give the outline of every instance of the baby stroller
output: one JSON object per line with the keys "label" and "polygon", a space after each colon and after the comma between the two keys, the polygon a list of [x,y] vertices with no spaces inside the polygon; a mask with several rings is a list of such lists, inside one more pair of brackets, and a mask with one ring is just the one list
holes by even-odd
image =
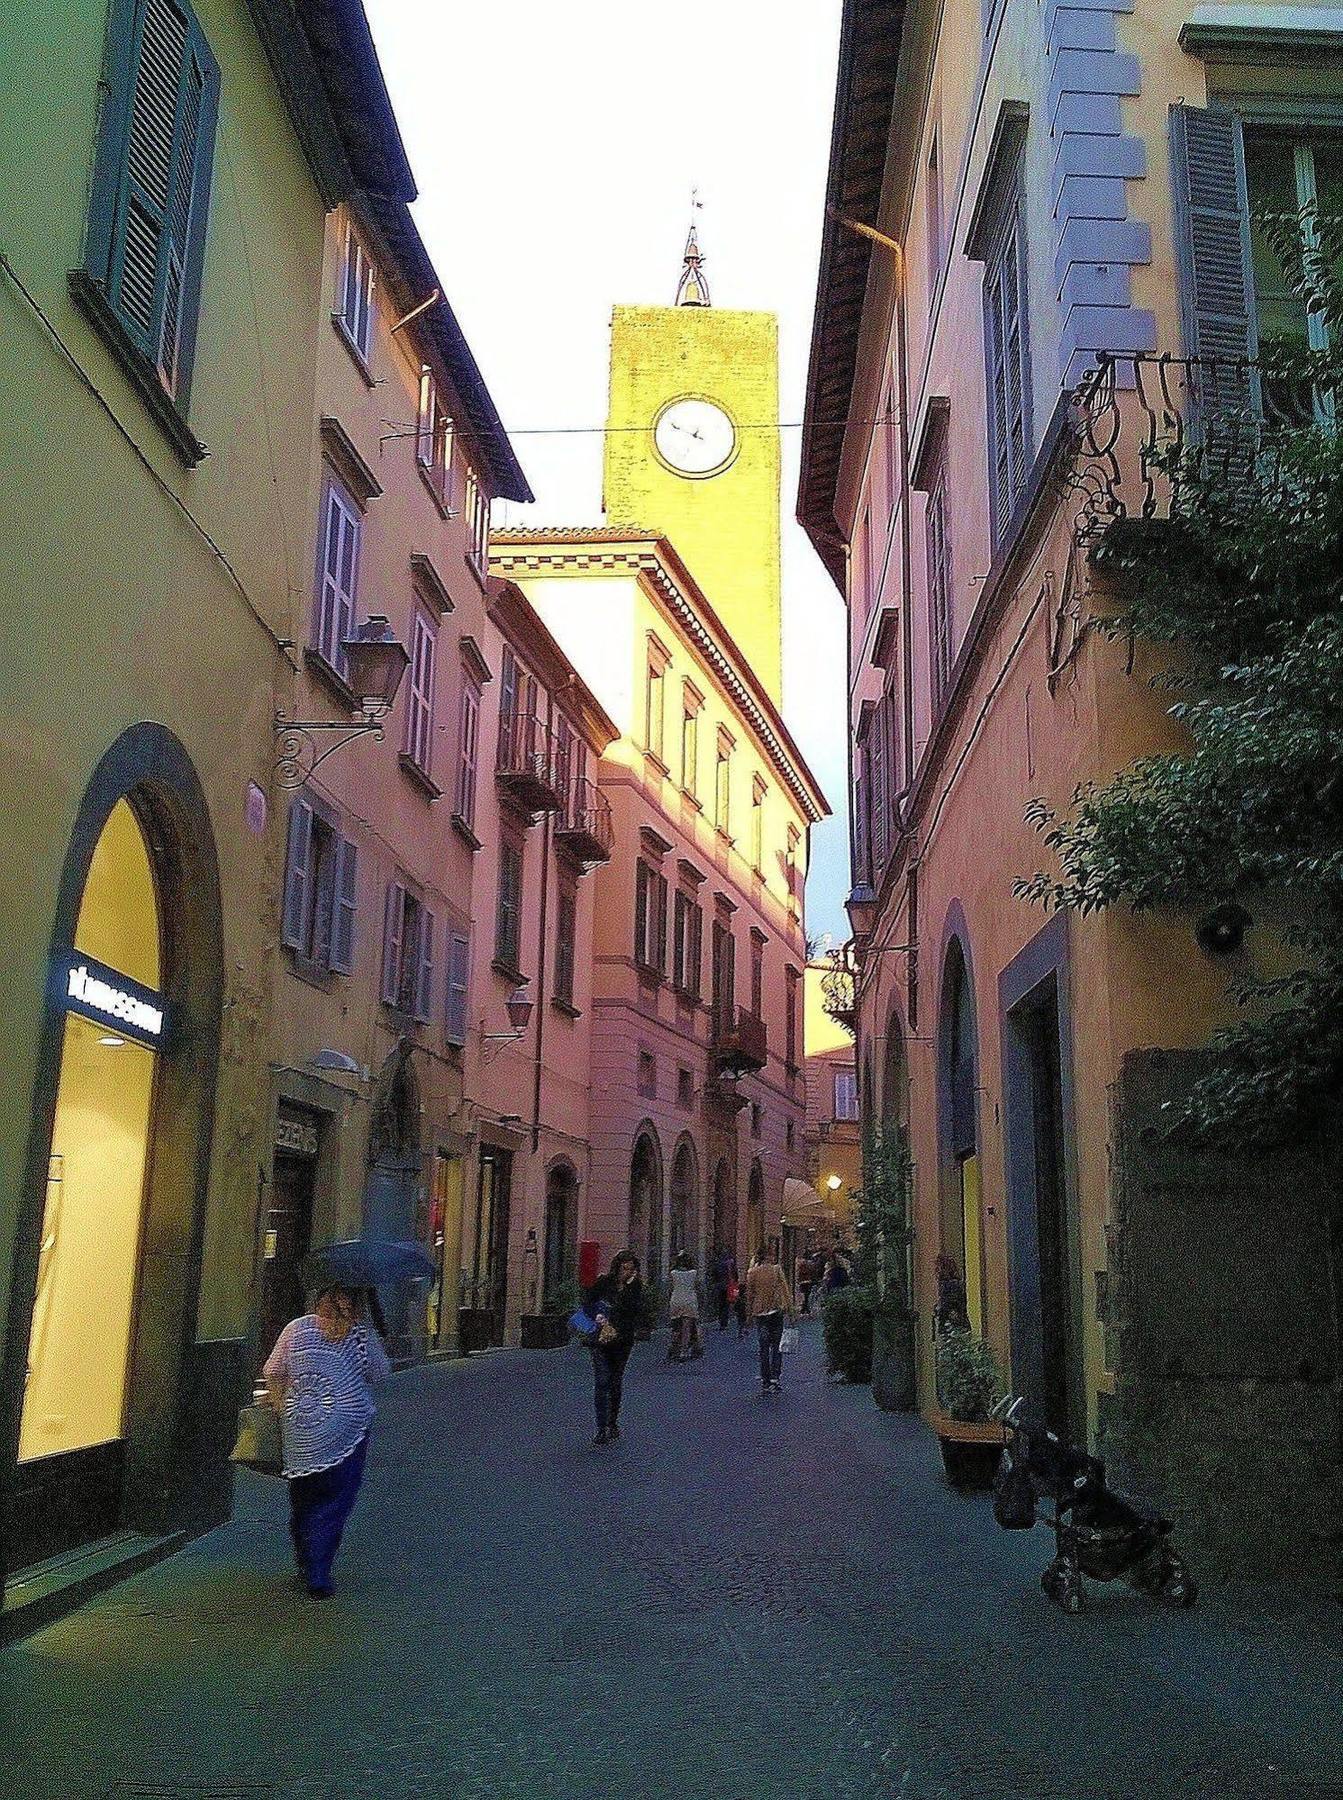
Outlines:
{"label": "baby stroller", "polygon": [[1054,1501],[1054,1512],[1043,1517],[1054,1528],[1057,1553],[1040,1578],[1045,1594],[1069,1616],[1080,1614],[1085,1602],[1083,1577],[1106,1582],[1121,1578],[1139,1592],[1178,1608],[1192,1607],[1198,1592],[1185,1563],[1170,1542],[1171,1521],[1121,1498],[1106,1487],[1105,1463],[1061,1439],[1042,1424],[1031,1419],[1023,1396],[1002,1401],[993,1413],[1006,1427],[1007,1439],[995,1481],[993,1499],[995,1518],[1004,1529],[1024,1529],[1035,1525],[1040,1498]]}

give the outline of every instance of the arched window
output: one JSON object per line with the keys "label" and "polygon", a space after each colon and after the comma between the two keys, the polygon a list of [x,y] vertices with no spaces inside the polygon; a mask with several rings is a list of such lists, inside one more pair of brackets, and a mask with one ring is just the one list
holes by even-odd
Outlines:
{"label": "arched window", "polygon": [[544,1255],[543,1260],[543,1303],[551,1301],[559,1289],[574,1280],[577,1266],[578,1182],[575,1170],[566,1160],[552,1165],[547,1175]]}
{"label": "arched window", "polygon": [[939,1138],[941,1169],[941,1253],[939,1261],[939,1318],[942,1325],[967,1324],[979,1334],[985,1329],[980,1147],[978,1137],[978,1058],[972,985],[962,943],[953,938],[944,969],[939,1034]]}
{"label": "arched window", "polygon": [[748,1184],[747,1219],[747,1254],[752,1261],[759,1256],[765,1241],[765,1201],[764,1180],[761,1162],[757,1159],[752,1162]]}
{"label": "arched window", "polygon": [[682,1251],[688,1251],[698,1267],[700,1257],[698,1187],[694,1145],[688,1138],[683,1138],[677,1147],[673,1157],[670,1186],[669,1254],[672,1259]]}
{"label": "arched window", "polygon": [[631,1163],[629,1217],[629,1243],[632,1250],[641,1257],[645,1281],[656,1284],[661,1278],[662,1232],[663,1219],[662,1158],[656,1135],[651,1125],[645,1125],[636,1137]]}

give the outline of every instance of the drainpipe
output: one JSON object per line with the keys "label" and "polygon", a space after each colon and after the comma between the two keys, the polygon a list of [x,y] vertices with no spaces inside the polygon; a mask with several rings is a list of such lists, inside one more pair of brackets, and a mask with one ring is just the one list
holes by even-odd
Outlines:
{"label": "drainpipe", "polygon": [[[541,1106],[544,1023],[546,1013],[547,945],[548,902],[551,876],[551,851],[553,815],[548,809],[543,819],[543,854],[537,952],[537,1002],[534,1013],[535,1027],[532,1140],[531,1146],[534,1156],[539,1148],[539,1123]],[[546,723],[547,755],[553,742],[554,700],[547,690]]]}

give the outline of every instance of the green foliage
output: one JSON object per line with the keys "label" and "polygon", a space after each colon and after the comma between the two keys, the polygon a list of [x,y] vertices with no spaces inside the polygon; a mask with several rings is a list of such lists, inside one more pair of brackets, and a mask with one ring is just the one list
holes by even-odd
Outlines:
{"label": "green foliage", "polygon": [[[1154,645],[1165,658],[1169,712],[1189,734],[1187,750],[1142,758],[1107,784],[1079,789],[1065,817],[1036,801],[1026,813],[1053,855],[1055,868],[1016,885],[1019,895],[1086,914],[1114,906],[1201,912],[1232,900],[1279,927],[1289,966],[1273,979],[1238,973],[1229,992],[1241,1016],[1212,1040],[1213,1057],[1186,1105],[1172,1109],[1172,1131],[1228,1149],[1266,1147],[1319,1125],[1332,1113],[1343,1083],[1343,443],[1332,417],[1343,401],[1343,355],[1278,339],[1260,351],[1267,421],[1211,419],[1203,446],[1174,442],[1158,447],[1150,466],[1174,481],[1168,521],[1124,520],[1110,527],[1092,557],[1121,598],[1122,612],[1095,623],[1105,632]],[[1288,276],[1343,346],[1335,220],[1328,255],[1301,257],[1302,221],[1293,215],[1267,224]]]}
{"label": "green foliage", "polygon": [[936,1376],[940,1402],[952,1419],[963,1422],[981,1422],[988,1419],[991,1408],[1001,1396],[1000,1376],[994,1352],[987,1341],[967,1331],[948,1331],[938,1337],[936,1351]]}
{"label": "green foliage", "polygon": [[581,1291],[576,1279],[571,1278],[557,1283],[547,1292],[543,1304],[542,1312],[567,1318],[577,1309],[581,1300]]}
{"label": "green foliage", "polygon": [[854,1197],[854,1224],[856,1239],[855,1273],[858,1283],[873,1289],[880,1311],[894,1317],[907,1317],[910,1309],[909,1276],[910,1215],[913,1167],[906,1133],[901,1129],[872,1126],[864,1133],[862,1190]]}
{"label": "green foliage", "polygon": [[857,1282],[825,1295],[822,1306],[823,1336],[829,1371],[851,1383],[869,1383],[872,1375],[873,1327],[876,1298],[874,1290]]}

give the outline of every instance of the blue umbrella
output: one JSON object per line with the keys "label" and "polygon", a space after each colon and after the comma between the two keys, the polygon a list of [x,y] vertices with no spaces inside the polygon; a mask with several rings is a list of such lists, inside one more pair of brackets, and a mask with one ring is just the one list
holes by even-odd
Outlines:
{"label": "blue umbrella", "polygon": [[420,1245],[407,1242],[359,1239],[333,1243],[314,1248],[304,1260],[302,1271],[305,1284],[311,1288],[327,1283],[336,1283],[353,1287],[381,1287],[412,1279],[433,1279],[437,1273],[434,1262]]}

